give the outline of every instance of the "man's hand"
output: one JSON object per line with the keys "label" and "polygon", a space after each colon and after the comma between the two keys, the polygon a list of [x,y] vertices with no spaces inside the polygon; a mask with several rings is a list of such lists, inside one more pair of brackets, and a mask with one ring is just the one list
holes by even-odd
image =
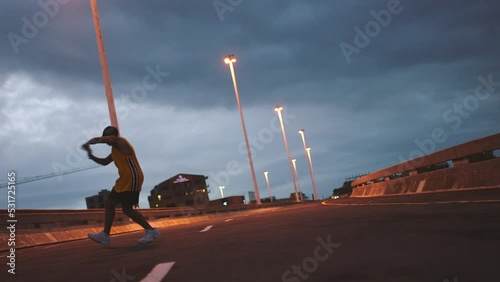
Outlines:
{"label": "man's hand", "polygon": [[87,151],[88,157],[90,159],[92,159],[93,155],[92,156],[92,151],[89,144],[87,143],[86,143],[82,145],[82,149],[86,151]]}
{"label": "man's hand", "polygon": [[112,156],[110,153],[106,158],[101,158],[95,157],[92,153],[90,146],[92,144],[102,143],[103,140],[99,137],[96,137],[91,139],[80,147],[84,150],[87,151],[88,157],[88,158],[101,165],[107,165],[113,161]]}
{"label": "man's hand", "polygon": [[101,143],[102,141],[101,137],[95,137],[91,139],[84,144],[83,144],[81,148],[86,151],[91,153],[90,145]]}
{"label": "man's hand", "polygon": [[90,146],[89,143],[86,143],[81,146],[82,150],[89,151],[90,150]]}

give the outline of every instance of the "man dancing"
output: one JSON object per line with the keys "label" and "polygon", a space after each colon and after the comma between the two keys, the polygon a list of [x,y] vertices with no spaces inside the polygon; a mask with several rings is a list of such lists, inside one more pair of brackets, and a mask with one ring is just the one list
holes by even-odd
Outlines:
{"label": "man dancing", "polygon": [[[139,241],[139,243],[147,243],[158,237],[160,233],[157,229],[152,227],[146,220],[141,213],[133,209],[133,205],[138,205],[140,192],[144,177],[142,170],[136,157],[135,152],[132,146],[126,139],[119,136],[118,129],[112,126],[107,126],[103,132],[102,137],[96,137],[91,139],[82,145],[82,149],[86,150],[90,159],[99,164],[104,166],[114,162],[118,170],[119,176],[108,198],[105,203],[105,216],[104,229],[102,232],[94,234],[88,234],[88,237],[96,242],[109,246],[111,227],[113,223],[115,214],[115,207],[117,203],[121,204],[123,213],[145,229],[145,235]],[[104,158],[98,158],[93,155],[89,145],[104,143],[112,147],[111,154]]]}

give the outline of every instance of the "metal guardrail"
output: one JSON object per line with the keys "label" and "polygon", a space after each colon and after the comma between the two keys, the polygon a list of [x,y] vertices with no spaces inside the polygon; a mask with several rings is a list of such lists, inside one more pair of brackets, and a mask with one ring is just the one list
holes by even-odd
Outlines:
{"label": "metal guardrail", "polygon": [[[15,210],[16,230],[21,231],[24,233],[39,232],[47,229],[61,227],[74,227],[98,224],[102,224],[104,220],[104,209],[90,209],[86,210]],[[143,215],[148,220],[171,218],[173,219],[178,218],[214,214],[228,212],[241,211],[295,205],[297,202],[283,202],[267,203],[259,205],[252,204],[244,205],[215,206],[199,207],[160,208],[146,209],[138,209]],[[122,213],[120,208],[117,208],[115,218],[114,225],[127,224],[131,221],[127,216]],[[3,231],[10,224],[5,220],[0,222],[0,227]],[[0,218],[8,218],[7,210],[0,210]]]}

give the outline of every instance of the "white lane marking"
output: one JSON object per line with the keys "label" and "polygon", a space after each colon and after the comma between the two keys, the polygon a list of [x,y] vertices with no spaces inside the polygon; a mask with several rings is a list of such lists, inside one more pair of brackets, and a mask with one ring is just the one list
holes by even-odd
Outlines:
{"label": "white lane marking", "polygon": [[229,222],[229,221],[233,220],[231,217],[230,219],[226,219],[225,222]]}
{"label": "white lane marking", "polygon": [[175,263],[176,262],[170,262],[166,263],[162,263],[155,266],[152,270],[146,277],[141,280],[141,282],[157,282],[162,281],[162,280],[167,274],[171,269]]}
{"label": "white lane marking", "polygon": [[205,232],[209,230],[214,226],[212,225],[210,225],[206,227],[202,230],[199,232]]}

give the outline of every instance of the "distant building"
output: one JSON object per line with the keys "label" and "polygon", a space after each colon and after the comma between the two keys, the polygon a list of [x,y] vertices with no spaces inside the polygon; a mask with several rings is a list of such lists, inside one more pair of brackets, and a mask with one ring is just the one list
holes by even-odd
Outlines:
{"label": "distant building", "polygon": [[[104,204],[109,196],[110,192],[109,190],[103,189],[96,195],[88,197],[86,197],[86,201],[87,209],[102,208],[104,208]],[[121,205],[117,203],[117,207],[121,207]]]}
{"label": "distant building", "polygon": [[348,177],[345,178],[345,182],[343,183],[342,187],[335,188],[334,187],[332,196],[335,197],[345,196],[349,196],[352,194],[352,190],[351,183],[357,179],[364,176],[369,174],[368,172],[366,173],[360,174]]}
{"label": "distant building", "polygon": [[253,191],[248,191],[249,198],[249,202],[251,203],[255,203],[256,201],[255,192]]}
{"label": "distant building", "polygon": [[185,206],[208,205],[209,201],[208,194],[208,190],[206,182],[207,177],[202,175],[183,174],[179,174],[171,178],[162,182],[154,187],[151,191],[151,195],[148,197],[148,201],[151,208],[162,207],[176,207]]}
{"label": "distant building", "polygon": [[241,205],[245,204],[245,197],[243,196],[228,196],[230,197],[220,198],[222,199],[213,200],[209,202],[209,206],[226,206],[237,205]]}
{"label": "distant building", "polygon": [[270,198],[271,197],[261,198],[261,202],[263,203],[272,202],[276,202],[276,198],[277,197],[273,196]]}
{"label": "distant building", "polygon": [[[307,200],[309,199],[307,195],[302,192],[298,192],[297,195],[299,198],[299,199],[303,200]],[[289,199],[293,201],[297,200],[296,199],[295,194],[295,192],[291,192],[293,193],[290,193],[290,195]]]}

